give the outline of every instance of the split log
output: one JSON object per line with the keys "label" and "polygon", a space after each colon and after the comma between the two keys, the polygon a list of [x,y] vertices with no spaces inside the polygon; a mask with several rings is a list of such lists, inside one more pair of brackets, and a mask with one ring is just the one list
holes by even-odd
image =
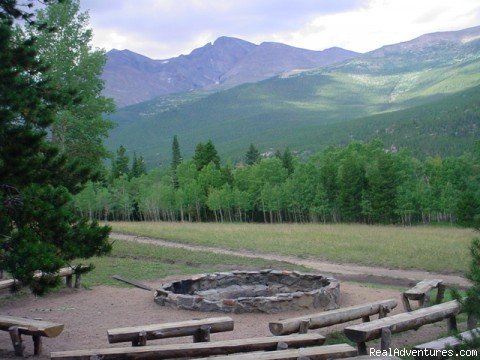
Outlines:
{"label": "split log", "polygon": [[380,338],[382,335],[382,329],[388,328],[392,333],[396,333],[418,328],[426,324],[434,323],[448,318],[451,327],[454,322],[455,316],[460,312],[460,304],[456,301],[449,302],[433,306],[426,308],[422,308],[411,312],[403,313],[361,324],[349,326],[344,329],[345,335],[351,340],[356,342],[363,356],[366,350],[364,343],[371,340]]}
{"label": "split log", "polygon": [[398,302],[394,299],[390,299],[381,301],[324,312],[300,317],[281,320],[269,323],[270,332],[274,335],[284,335],[299,332],[302,321],[309,320],[309,329],[315,329],[333,325],[371,316],[377,314],[385,314],[386,311],[395,308]]}
{"label": "split log", "polygon": [[[264,351],[276,351],[279,342],[283,342],[287,344],[289,348],[297,348],[322,345],[325,341],[325,337],[319,334],[296,334],[287,336],[256,338],[185,344],[174,344],[138,347],[130,347],[110,348],[87,350],[80,350],[57,352],[51,352],[51,359],[60,360],[89,360],[93,357],[97,356],[103,360],[108,360],[113,359],[120,360],[129,359],[127,360],[140,359],[144,360],[153,359],[186,358],[233,354],[241,352]],[[354,356],[353,351],[356,355],[355,349],[351,348],[339,347],[338,353],[347,354],[341,357],[350,356]],[[291,350],[280,350],[282,352]]]}
{"label": "split log", "polygon": [[0,330],[7,331],[12,327],[17,326],[21,334],[30,335],[37,335],[47,337],[55,337],[59,335],[64,329],[64,325],[62,324],[44,321],[28,319],[19,317],[7,316],[0,316]]}
{"label": "split log", "polygon": [[[111,329],[107,330],[108,339],[109,343],[115,343],[137,341],[139,333],[146,332],[146,340],[160,339],[173,337],[190,336],[196,336],[198,341],[200,338],[205,339],[207,327],[208,329],[208,334],[228,331],[232,331],[234,328],[234,321],[229,317],[218,317],[170,323],[156,324]],[[198,334],[204,326],[203,335]]]}
{"label": "split log", "polygon": [[215,360],[249,360],[253,359],[264,360],[298,360],[302,359],[321,360],[342,358],[356,356],[356,350],[349,345],[345,344],[336,344],[338,345],[318,346],[299,349],[294,349],[275,351],[271,351],[260,353],[251,354],[246,353],[227,356],[212,357],[200,359],[197,360],[204,360],[208,359]]}

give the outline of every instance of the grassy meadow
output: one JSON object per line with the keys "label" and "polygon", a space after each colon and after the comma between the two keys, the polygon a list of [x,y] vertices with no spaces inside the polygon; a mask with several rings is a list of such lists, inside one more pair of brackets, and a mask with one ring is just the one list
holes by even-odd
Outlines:
{"label": "grassy meadow", "polygon": [[[446,226],[414,226],[410,227],[390,226],[377,226],[353,224],[238,224],[143,222],[111,222],[112,231],[171,240],[183,243],[237,250],[246,250],[302,257],[309,257],[341,263],[349,263],[381,266],[391,268],[418,269],[447,273],[463,273],[467,270],[470,259],[469,248],[470,243],[475,234],[473,230]],[[179,259],[185,259],[184,250],[180,250]],[[242,264],[251,260],[242,259]],[[167,250],[162,248],[162,252]]]}
{"label": "grassy meadow", "polygon": [[94,271],[85,274],[82,282],[86,288],[99,285],[118,286],[129,286],[112,278],[113,275],[117,274],[133,280],[156,280],[172,275],[183,275],[196,274],[205,272],[224,271],[234,269],[256,269],[269,268],[296,269],[302,271],[308,271],[308,269],[286,263],[218,254],[210,252],[190,251],[181,249],[167,248],[146,244],[137,244],[125,241],[115,240],[111,254],[102,258],[97,257],[87,260],[95,266]]}

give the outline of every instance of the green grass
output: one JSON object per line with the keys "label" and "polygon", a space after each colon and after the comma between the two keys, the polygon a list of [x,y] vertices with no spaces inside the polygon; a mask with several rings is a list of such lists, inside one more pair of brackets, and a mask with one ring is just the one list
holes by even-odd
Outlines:
{"label": "green grass", "polygon": [[125,286],[125,284],[113,279],[113,275],[117,274],[133,280],[151,280],[160,279],[172,275],[183,275],[196,274],[205,272],[224,271],[235,269],[255,269],[270,268],[293,269],[301,271],[308,271],[308,269],[287,263],[239,257],[213,253],[209,252],[191,251],[146,244],[137,244],[125,241],[115,240],[112,253],[105,257],[88,259],[96,268],[92,271],[84,275],[83,283],[86,288],[99,285],[118,286]]}
{"label": "green grass", "polygon": [[469,245],[474,234],[472,230],[453,227],[418,226],[410,227],[345,224],[324,225],[318,224],[236,224],[144,222],[138,223],[114,222],[110,224],[114,231],[171,240],[183,243],[216,247],[237,250],[246,250],[314,258],[336,262],[383,266],[392,268],[417,269],[447,273],[462,273],[466,271],[469,263]]}

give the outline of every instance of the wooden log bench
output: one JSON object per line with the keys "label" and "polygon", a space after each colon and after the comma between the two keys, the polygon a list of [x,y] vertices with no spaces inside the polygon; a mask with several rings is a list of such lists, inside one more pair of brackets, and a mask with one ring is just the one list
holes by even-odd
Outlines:
{"label": "wooden log bench", "polygon": [[370,321],[370,316],[378,314],[380,319],[385,317],[391,310],[397,306],[397,302],[394,298],[371,303],[354,306],[300,317],[285,319],[269,323],[269,328],[272,334],[277,336],[295,333],[306,333],[310,329],[316,329],[346,322],[362,318],[364,322]]}
{"label": "wooden log bench", "polygon": [[109,343],[132,342],[132,346],[145,346],[148,340],[160,339],[174,337],[193,336],[193,342],[208,342],[210,339],[210,334],[219,332],[232,331],[234,328],[234,323],[231,317],[215,317],[217,318],[198,319],[187,321],[130,327],[118,328],[107,330],[108,339]]}
{"label": "wooden log bench", "polygon": [[386,350],[390,348],[391,338],[391,334],[419,328],[424,325],[433,323],[447,319],[449,330],[457,330],[456,317],[460,310],[460,304],[456,301],[451,301],[445,303],[404,313],[398,314],[364,323],[350,326],[344,329],[345,335],[351,340],[357,343],[358,351],[360,355],[367,355],[366,342],[381,338],[381,350]]}
{"label": "wooden log bench", "polygon": [[186,358],[205,357],[217,355],[227,355],[241,352],[264,351],[273,351],[286,346],[290,348],[297,348],[322,345],[325,341],[325,337],[319,334],[298,334],[280,337],[268,337],[241,339],[222,341],[179,344],[172,344],[136,347],[128,347],[110,348],[56,352],[51,352],[51,359],[60,360],[83,360],[100,359],[104,360],[113,359],[119,360],[126,359],[130,360],[135,359],[140,359],[144,360],[153,359]]}
{"label": "wooden log bench", "polygon": [[56,323],[11,316],[0,316],[0,330],[8,331],[10,335],[16,356],[24,356],[25,345],[23,342],[22,335],[32,336],[34,348],[34,354],[37,355],[41,354],[42,348],[42,343],[41,341],[42,337],[56,337],[63,331],[64,325]]}
{"label": "wooden log bench", "polygon": [[305,360],[309,359],[314,360],[322,360],[342,358],[354,356],[357,354],[356,349],[349,345],[345,344],[335,344],[337,345],[318,346],[296,349],[289,349],[273,351],[249,353],[237,354],[226,356],[217,356],[197,359],[200,360],[204,360],[208,359],[215,360],[249,360],[253,359],[258,360],[295,360],[300,359]]}
{"label": "wooden log bench", "polygon": [[448,349],[456,349],[466,341],[470,341],[476,336],[480,336],[480,328],[472,330],[461,333],[457,336],[451,336],[443,338],[429,342],[421,344],[415,346],[414,349],[423,351],[414,357],[418,360],[437,359],[439,360],[449,358],[448,353],[441,352]]}
{"label": "wooden log bench", "polygon": [[429,292],[435,288],[437,289],[436,304],[440,304],[443,299],[445,290],[445,286],[442,279],[431,279],[429,280],[424,280],[415,285],[414,287],[406,291],[402,295],[402,299],[404,306],[405,310],[409,312],[412,311],[410,300],[417,300],[420,307],[425,307],[429,305],[430,299]]}
{"label": "wooden log bench", "polygon": [[[73,275],[75,275],[75,282],[74,284],[75,288],[80,288],[81,284],[81,275],[88,267],[83,265],[78,267],[69,267],[61,268],[58,273],[58,276],[65,277],[66,281],[66,286],[72,289],[73,285]],[[13,279],[6,279],[0,281],[0,290],[5,289],[10,289],[16,284],[20,284],[19,280]],[[34,274],[34,278],[40,278],[42,275],[41,271]]]}

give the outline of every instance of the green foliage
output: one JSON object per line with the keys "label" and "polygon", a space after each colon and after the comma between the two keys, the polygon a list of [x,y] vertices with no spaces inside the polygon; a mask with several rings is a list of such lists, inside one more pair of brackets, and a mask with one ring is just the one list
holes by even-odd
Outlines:
{"label": "green foliage", "polygon": [[[56,283],[55,272],[74,258],[85,259],[95,255],[103,255],[111,249],[107,240],[110,228],[81,219],[74,211],[71,194],[78,193],[89,178],[90,172],[76,166],[76,161],[68,161],[47,138],[47,131],[54,122],[59,111],[66,106],[70,106],[73,100],[71,94],[59,92],[55,83],[48,76],[47,68],[37,55],[37,45],[32,37],[20,39],[14,33],[13,24],[15,19],[27,19],[32,26],[31,15],[19,9],[16,2],[0,1],[0,201],[0,245],[1,249],[0,268],[5,270],[37,293],[42,293]],[[38,269],[44,273],[40,281],[34,280],[33,275]]]}
{"label": "green foliage", "polygon": [[257,148],[251,143],[247,152],[245,155],[245,163],[248,165],[253,165],[257,163],[260,159],[260,154]]}
{"label": "green foliage", "polygon": [[49,67],[46,75],[51,83],[60,93],[71,94],[70,101],[57,109],[54,121],[51,127],[52,141],[67,157],[95,170],[102,166],[103,159],[107,157],[108,153],[103,145],[103,140],[108,136],[108,132],[113,126],[112,122],[103,118],[104,114],[114,112],[114,105],[112,100],[102,96],[103,82],[100,77],[106,60],[105,51],[97,49],[93,50],[91,44],[92,32],[88,27],[88,14],[80,12],[80,0],[64,0],[38,11],[36,15],[39,22],[44,22],[55,28],[54,32],[47,29],[40,30],[35,26],[28,27],[29,37],[36,37],[36,47],[39,59]]}
{"label": "green foliage", "polygon": [[172,160],[171,164],[172,174],[172,179],[173,187],[177,189],[179,185],[178,182],[177,167],[181,164],[182,160],[180,149],[180,146],[178,142],[177,136],[175,135],[173,139],[172,146]]}
{"label": "green foliage", "polygon": [[130,176],[133,177],[137,178],[144,174],[147,172],[145,162],[142,155],[138,159],[135,152],[134,155],[132,162],[132,165],[130,173]]}
{"label": "green foliage", "polygon": [[220,158],[211,140],[209,140],[206,144],[200,143],[196,146],[195,153],[193,157],[193,160],[196,165],[198,171],[202,170],[206,166],[212,163],[218,168],[220,167]]}
{"label": "green foliage", "polygon": [[122,145],[117,149],[116,156],[112,165],[111,175],[112,179],[114,179],[118,178],[123,175],[127,175],[130,174],[129,165],[129,159],[127,155],[126,156],[126,151],[125,147]]}
{"label": "green foliage", "polygon": [[[201,221],[228,221],[301,222],[320,221],[324,222],[399,223],[405,224],[439,222],[457,222],[470,227],[478,211],[475,189],[480,188],[480,165],[476,156],[468,154],[459,157],[431,158],[421,161],[404,151],[394,152],[384,149],[381,141],[375,140],[368,143],[355,142],[345,147],[330,148],[313,156],[306,162],[291,161],[290,166],[294,169],[289,172],[282,157],[266,158],[252,165],[233,168],[229,166],[220,167],[212,161],[198,169],[200,155],[195,159],[181,163],[176,168],[178,187],[171,183],[171,170],[164,176],[159,176],[160,169],[140,176],[137,180],[120,175],[108,190],[88,187],[76,198],[81,214],[95,213],[97,219],[109,218],[115,220],[127,219]],[[103,202],[94,198],[105,198],[105,193],[110,194],[109,201]],[[204,145],[200,144],[198,154],[204,154]],[[103,204],[103,209],[98,209],[98,204]]]}

